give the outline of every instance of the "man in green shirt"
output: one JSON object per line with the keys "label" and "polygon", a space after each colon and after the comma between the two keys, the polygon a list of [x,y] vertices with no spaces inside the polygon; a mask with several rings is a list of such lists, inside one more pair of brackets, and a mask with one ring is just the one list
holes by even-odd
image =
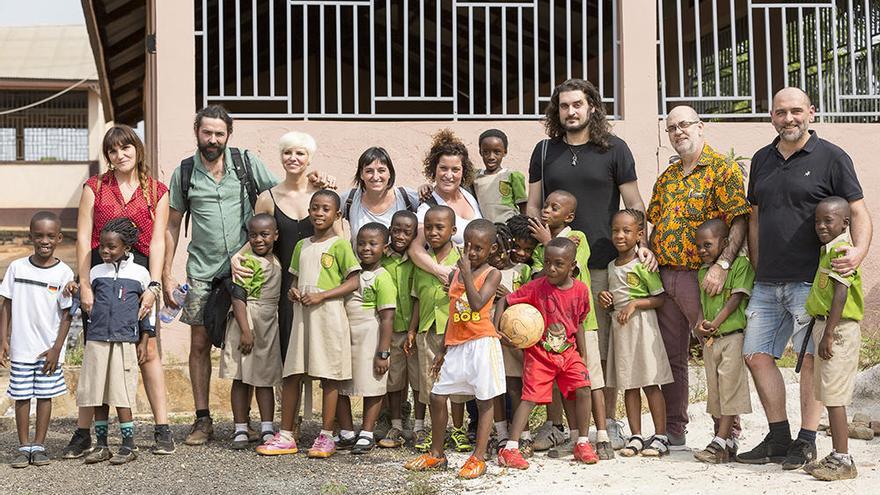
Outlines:
{"label": "man in green shirt", "polygon": [[[171,294],[178,285],[171,270],[184,213],[189,211],[191,216],[191,232],[186,269],[189,286],[180,321],[191,325],[191,345],[189,359],[189,367],[197,418],[185,442],[188,446],[205,444],[214,434],[208,404],[211,363],[210,359],[211,341],[203,324],[203,313],[212,278],[224,271],[228,271],[230,259],[246,242],[247,236],[243,226],[254,213],[247,196],[247,186],[240,182],[236,174],[227,141],[232,132],[232,119],[223,107],[211,105],[201,110],[196,115],[194,127],[199,150],[193,157],[193,167],[186,199],[183,194],[181,167],[175,168],[170,184],[170,209],[163,281],[166,305],[178,307]],[[250,161],[253,181],[257,192],[267,190],[276,184],[277,180],[256,156],[243,150],[243,158]]]}

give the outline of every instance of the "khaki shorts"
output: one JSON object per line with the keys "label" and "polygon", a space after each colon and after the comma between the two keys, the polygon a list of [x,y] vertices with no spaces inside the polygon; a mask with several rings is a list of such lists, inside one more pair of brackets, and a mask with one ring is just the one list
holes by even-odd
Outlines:
{"label": "khaki shorts", "polygon": [[586,366],[589,374],[591,385],[591,390],[597,390],[605,387],[604,374],[602,368],[602,364],[600,360],[600,348],[598,331],[585,331],[586,353]]}
{"label": "khaki shorts", "polygon": [[407,356],[402,349],[407,339],[407,332],[397,332],[392,334],[391,339],[391,355],[389,361],[389,368],[387,382],[387,390],[389,393],[394,392],[405,391],[408,385],[415,391],[419,391],[419,378],[420,374],[418,350],[415,346]]}
{"label": "khaki shorts", "polygon": [[80,376],[76,393],[77,407],[95,407],[103,405],[135,409],[138,380],[138,368],[136,344],[128,342],[112,342],[86,341]]}
{"label": "khaki shorts", "polygon": [[598,305],[598,296],[601,291],[608,290],[608,278],[607,269],[590,269],[590,290],[592,294],[595,305],[595,314],[598,325],[597,336],[598,334],[598,347],[601,362],[604,363],[608,360],[608,353],[610,346],[610,331],[611,325],[609,312]]}
{"label": "khaki shorts", "polygon": [[[430,405],[430,395],[437,377],[432,375],[431,371],[436,356],[443,348],[445,336],[436,334],[436,327],[432,325],[428,331],[416,334],[416,345],[418,349],[419,371],[419,401],[426,405]],[[463,403],[474,398],[473,396],[451,395],[450,398],[451,402]]]}
{"label": "khaki shorts", "polygon": [[860,325],[858,321],[842,319],[835,328],[832,349],[833,357],[826,361],[819,356],[819,347],[825,331],[826,320],[816,318],[813,330],[813,335],[816,351],[814,358],[814,388],[815,398],[827,407],[846,406],[851,404],[855,379],[858,370],[859,354],[861,339]]}
{"label": "khaki shorts", "polygon": [[200,326],[204,325],[204,308],[211,290],[211,283],[204,281],[188,278],[187,283],[190,288],[186,295],[180,318],[180,322],[193,326]]}
{"label": "khaki shorts", "polygon": [[740,332],[714,338],[711,346],[704,346],[703,351],[704,367],[706,372],[708,395],[706,410],[712,417],[731,416],[752,413],[747,372],[742,353],[744,334]]}

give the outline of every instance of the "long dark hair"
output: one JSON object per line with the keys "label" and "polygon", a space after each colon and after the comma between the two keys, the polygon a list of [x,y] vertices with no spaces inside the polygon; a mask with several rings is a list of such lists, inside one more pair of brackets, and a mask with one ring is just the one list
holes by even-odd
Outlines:
{"label": "long dark hair", "polygon": [[561,92],[578,91],[583,92],[589,105],[593,110],[587,121],[587,128],[589,132],[589,142],[605,151],[610,147],[609,138],[612,134],[610,125],[607,120],[605,108],[598,90],[591,82],[581,79],[569,79],[555,88],[545,112],[544,124],[546,133],[550,138],[559,138],[567,132],[559,119],[559,96]]}

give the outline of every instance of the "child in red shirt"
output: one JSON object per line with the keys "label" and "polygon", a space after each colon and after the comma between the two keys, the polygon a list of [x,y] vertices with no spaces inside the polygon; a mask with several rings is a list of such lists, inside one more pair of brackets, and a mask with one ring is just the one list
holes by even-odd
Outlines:
{"label": "child in red shirt", "polygon": [[[585,338],[583,324],[590,310],[590,294],[587,285],[571,277],[575,263],[576,245],[568,238],[554,238],[547,244],[544,255],[544,276],[528,283],[502,300],[495,314],[498,321],[507,305],[527,303],[535,307],[542,314],[546,330],[539,342],[524,351],[522,400],[515,413],[509,441],[498,453],[498,465],[525,470],[529,465],[519,452],[519,439],[534,406],[551,402],[554,380],[565,399],[576,401],[578,430],[585,434],[589,429],[589,417],[591,406],[590,380],[585,361]],[[589,464],[595,463],[599,459],[585,436],[579,436],[574,451],[575,460]]]}

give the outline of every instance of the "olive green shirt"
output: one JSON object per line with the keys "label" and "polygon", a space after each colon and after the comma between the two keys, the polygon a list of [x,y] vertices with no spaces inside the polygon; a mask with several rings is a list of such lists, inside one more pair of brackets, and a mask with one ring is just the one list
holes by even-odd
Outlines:
{"label": "olive green shirt", "polygon": [[[432,274],[416,267],[413,274],[412,296],[419,300],[419,316],[418,333],[423,333],[428,331],[432,325],[436,325],[436,332],[439,336],[445,333],[449,312],[449,300],[448,293],[438,278]],[[454,245],[445,258],[438,263],[445,266],[454,266],[462,254]],[[428,251],[433,262],[438,262],[432,249]]]}
{"label": "olive green shirt", "polygon": [[714,296],[709,296],[702,287],[702,283],[708,271],[708,266],[701,267],[698,272],[698,279],[700,286],[700,297],[704,320],[713,321],[733,294],[741,292],[745,295],[738,306],[717,328],[717,335],[723,335],[745,329],[747,320],[745,312],[755,279],[755,273],[749,260],[746,256],[738,256],[730,266],[726,279],[721,292]]}

